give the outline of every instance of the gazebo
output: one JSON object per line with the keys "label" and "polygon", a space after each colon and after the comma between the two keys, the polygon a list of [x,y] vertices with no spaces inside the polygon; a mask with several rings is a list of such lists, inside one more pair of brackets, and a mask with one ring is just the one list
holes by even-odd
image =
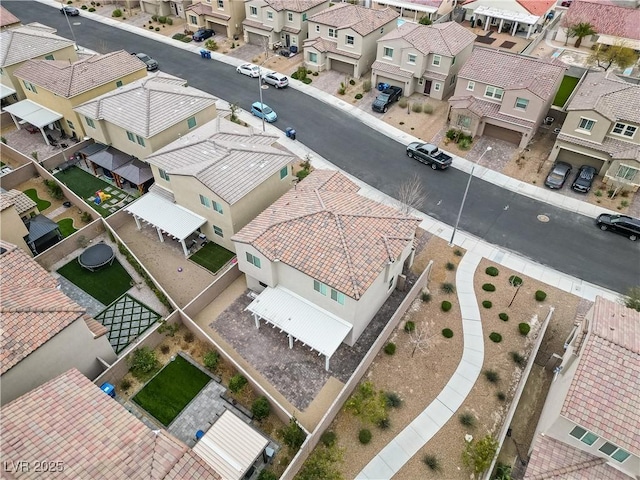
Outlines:
{"label": "gazebo", "polygon": [[25,242],[29,245],[34,254],[40,253],[58,242],[63,238],[59,230],[59,225],[43,215],[39,214],[27,220],[25,223],[29,233],[25,238]]}

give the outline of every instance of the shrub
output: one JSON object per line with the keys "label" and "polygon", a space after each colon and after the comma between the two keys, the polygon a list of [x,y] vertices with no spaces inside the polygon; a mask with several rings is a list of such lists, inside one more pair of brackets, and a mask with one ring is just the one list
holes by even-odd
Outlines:
{"label": "shrub", "polygon": [[126,379],[123,379],[120,383],[120,388],[125,391],[126,391],[130,388],[132,384],[130,380]]}
{"label": "shrub", "polygon": [[205,367],[212,371],[216,371],[220,361],[220,356],[218,352],[213,350],[205,354],[203,359]]}
{"label": "shrub", "polygon": [[251,410],[255,419],[259,421],[265,418],[269,415],[270,411],[270,405],[268,401],[265,396],[261,396],[255,400],[252,405]]}
{"label": "shrub", "polygon": [[7,142],[6,138],[2,136],[1,138],[0,136],[0,142],[4,143],[2,144],[7,144]]}
{"label": "shrub", "polygon": [[358,437],[361,444],[367,444],[371,441],[372,435],[370,431],[370,430],[365,428],[360,430],[359,433]]}
{"label": "shrub", "polygon": [[423,107],[422,103],[414,103],[411,108],[413,112],[417,113],[421,113],[423,108]]}
{"label": "shrub", "polygon": [[415,331],[415,322],[411,321],[407,321],[404,326],[404,331],[408,333]]}
{"label": "shrub", "polygon": [[90,213],[85,211],[81,215],[81,221],[85,223],[90,223],[88,222],[92,221],[92,216]]}
{"label": "shrub", "polygon": [[454,334],[452,330],[448,328],[446,328],[442,330],[442,335],[446,338],[452,338]]}
{"label": "shrub", "polygon": [[496,393],[496,398],[500,401],[505,401],[506,399],[506,394],[504,392],[500,391]]}
{"label": "shrub", "polygon": [[494,276],[492,277],[498,276],[499,272],[499,271],[496,267],[492,266],[486,268],[485,273],[490,276]]}
{"label": "shrub", "polygon": [[385,430],[391,427],[390,419],[387,417],[384,418],[382,418],[378,423],[378,427],[381,429]]}
{"label": "shrub", "polygon": [[235,374],[229,381],[229,390],[234,393],[238,393],[240,391],[245,387],[248,382],[244,376],[240,374]]}
{"label": "shrub", "polygon": [[171,25],[173,25],[173,20],[171,18],[167,17],[166,20],[166,24]]}
{"label": "shrub", "polygon": [[448,282],[445,282],[441,284],[441,288],[442,292],[449,294],[455,292],[455,287],[452,283]]}
{"label": "shrub", "polygon": [[47,188],[49,195],[54,199],[60,199],[64,198],[64,193],[60,185],[56,181],[52,180],[44,180],[44,183]]}
{"label": "shrub", "polygon": [[312,83],[312,79],[307,77],[306,77],[301,81],[305,84],[309,84]]}
{"label": "shrub", "polygon": [[363,95],[361,93],[357,93],[359,94],[356,94],[354,98],[358,100],[363,98]]}
{"label": "shrub", "polygon": [[439,460],[436,456],[428,454],[426,454],[423,459],[423,461],[427,467],[433,471],[438,471],[441,469]]}
{"label": "shrub", "polygon": [[194,334],[190,331],[189,331],[184,334],[184,338],[185,342],[190,343],[192,343],[193,342],[195,338]]}
{"label": "shrub", "polygon": [[471,146],[472,141],[466,138],[464,138],[459,141],[458,145],[461,150],[468,150]]}
{"label": "shrub", "polygon": [[526,364],[525,357],[519,353],[514,351],[510,352],[511,357],[514,362],[515,363],[520,366],[524,366]]}
{"label": "shrub", "polygon": [[155,30],[156,32],[160,31],[160,27],[156,27]]}
{"label": "shrub", "polygon": [[399,107],[402,108],[406,108],[408,103],[408,99],[405,97],[401,97],[398,102]]}
{"label": "shrub", "polygon": [[31,155],[34,160],[38,161],[38,153],[37,151],[33,151],[32,153],[31,151]]}
{"label": "shrub", "polygon": [[152,21],[158,21],[158,17],[159,19],[158,15],[152,15],[151,17]]}
{"label": "shrub", "polygon": [[623,208],[625,208],[629,206],[629,202],[626,200],[622,200],[620,203],[620,207]]}
{"label": "shrub", "polygon": [[454,255],[459,257],[463,256],[463,252],[459,249],[457,247],[454,251]]}
{"label": "shrub", "polygon": [[188,43],[192,41],[192,37],[186,36],[181,40],[181,41],[185,43]]}
{"label": "shrub", "polygon": [[91,8],[88,8],[88,12],[94,12],[97,10],[93,7],[89,7]]}
{"label": "shrub", "polygon": [[335,444],[337,440],[337,436],[335,432],[331,431],[326,431],[321,435],[320,440],[326,447],[330,447],[334,445]]}
{"label": "shrub", "polygon": [[423,112],[426,114],[431,114],[433,113],[433,109],[432,105],[428,104],[425,104],[423,108]]}
{"label": "shrub", "polygon": [[385,392],[385,402],[387,406],[387,407],[398,408],[402,405],[402,401],[398,394],[394,392]]}
{"label": "shrub", "polygon": [[156,365],[157,360],[155,352],[148,347],[142,347],[137,349],[133,353],[133,355],[129,357],[129,365],[131,369],[142,373],[146,373],[152,370]]}
{"label": "shrub", "polygon": [[392,342],[390,342],[386,344],[384,348],[384,352],[388,355],[394,355],[396,351],[396,344]]}
{"label": "shrub", "polygon": [[182,33],[177,33],[173,35],[172,38],[177,40],[181,40],[186,36]]}
{"label": "shrub", "polygon": [[489,336],[490,339],[495,343],[500,343],[502,339],[502,335],[496,332],[492,332]]}
{"label": "shrub", "polygon": [[504,313],[499,313],[499,315],[498,315],[501,320],[507,322],[509,318],[508,314],[503,312]]}
{"label": "shrub", "polygon": [[319,74],[319,72],[317,71],[315,71],[311,74],[314,76],[318,76]]}
{"label": "shrub", "polygon": [[447,262],[445,265],[446,270],[452,271],[455,270],[455,264],[451,262]]}
{"label": "shrub", "polygon": [[296,418],[292,417],[290,420],[289,424],[278,432],[283,439],[283,441],[291,450],[297,451],[304,442],[306,438],[306,434],[298,424]]}
{"label": "shrub", "polygon": [[544,291],[540,290],[537,290],[535,293],[535,297],[536,301],[541,302],[545,300],[547,295]]}
{"label": "shrub", "polygon": [[464,426],[473,428],[476,424],[476,420],[472,413],[468,413],[470,412],[466,412],[459,415],[459,417],[460,423]]}
{"label": "shrub", "polygon": [[499,374],[496,371],[492,370],[485,370],[484,373],[486,379],[491,383],[498,383],[500,380]]}
{"label": "shrub", "polygon": [[526,336],[530,331],[530,325],[527,323],[520,323],[518,327],[520,333],[524,336]]}
{"label": "shrub", "polygon": [[153,30],[154,29],[153,25],[149,25],[148,28],[149,30]]}
{"label": "shrub", "polygon": [[521,277],[514,275],[513,275],[509,277],[509,284],[515,287],[522,285],[523,281]]}
{"label": "shrub", "polygon": [[369,80],[364,80],[362,86],[364,92],[366,93],[370,91],[371,89],[371,81]]}
{"label": "shrub", "polygon": [[474,474],[474,478],[487,470],[491,464],[498,448],[498,443],[490,434],[485,437],[473,442],[466,442],[465,449],[462,454],[462,458],[464,465],[471,469]]}
{"label": "shrub", "polygon": [[487,283],[482,285],[482,289],[485,291],[489,292],[493,292],[497,289],[496,288],[493,284],[489,283]]}
{"label": "shrub", "polygon": [[452,306],[451,302],[447,301],[443,301],[441,304],[441,307],[442,311],[447,312],[450,310],[451,310]]}
{"label": "shrub", "polygon": [[349,80],[349,84],[352,86],[354,86],[356,82],[354,81],[356,80],[353,79]]}
{"label": "shrub", "polygon": [[[83,10],[87,10],[88,7],[86,5],[82,5],[80,8]],[[112,16],[114,16],[113,13]]]}
{"label": "shrub", "polygon": [[205,48],[211,51],[215,51],[218,50],[219,47],[216,42],[212,39],[208,39],[205,43]]}
{"label": "shrub", "polygon": [[259,476],[258,474],[257,480],[278,480],[278,478],[277,474],[270,470],[264,469],[262,470],[261,470]]}
{"label": "shrub", "polygon": [[306,74],[312,74],[312,70],[308,69],[305,70]]}
{"label": "shrub", "polygon": [[293,79],[299,80],[298,79],[298,74],[297,72],[298,71],[294,72],[289,76]]}
{"label": "shrub", "polygon": [[424,292],[421,295],[421,300],[426,303],[428,303],[431,301],[432,297],[430,293]]}
{"label": "shrub", "polygon": [[597,190],[594,192],[594,196],[598,197],[602,197],[603,195],[603,194],[602,190]]}
{"label": "shrub", "polygon": [[157,19],[158,22],[162,24],[166,24],[167,20],[167,17],[165,16],[159,16]]}
{"label": "shrub", "polygon": [[[122,16],[122,11],[119,9],[114,9],[112,12],[112,17],[114,17],[118,18]],[[83,4],[82,8],[86,7]]]}
{"label": "shrub", "polygon": [[488,300],[484,300],[483,302],[482,300],[482,304],[484,308],[488,309],[492,308],[492,302]]}
{"label": "shrub", "polygon": [[162,345],[160,349],[162,353],[166,355],[167,354],[170,352],[170,347],[167,345]]}

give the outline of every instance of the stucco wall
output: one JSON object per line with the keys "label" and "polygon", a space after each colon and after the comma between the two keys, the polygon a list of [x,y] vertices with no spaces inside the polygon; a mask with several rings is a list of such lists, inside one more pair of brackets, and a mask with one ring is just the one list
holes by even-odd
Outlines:
{"label": "stucco wall", "polygon": [[15,245],[31,256],[33,255],[30,249],[24,240],[24,237],[30,233],[14,207],[12,206],[0,212],[0,238],[4,241],[11,243]]}

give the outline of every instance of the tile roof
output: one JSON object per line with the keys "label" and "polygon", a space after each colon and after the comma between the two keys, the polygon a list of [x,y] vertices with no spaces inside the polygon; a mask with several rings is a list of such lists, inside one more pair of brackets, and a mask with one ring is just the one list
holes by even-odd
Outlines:
{"label": "tile roof", "polygon": [[395,75],[407,78],[413,77],[413,72],[402,69],[400,66],[382,61],[376,60],[372,65],[371,69],[377,73],[381,72]]}
{"label": "tile roof", "polygon": [[14,245],[0,241],[0,246],[7,250],[0,255],[0,292],[0,311],[2,318],[2,327],[0,331],[0,374],[3,374],[72,323],[85,315],[85,310],[70,299],[61,291],[57,289],[57,281],[32,258]]}
{"label": "tile roof", "polygon": [[14,72],[16,77],[23,79],[65,98],[70,98],[111,82],[118,80],[125,76],[142,70],[146,71],[146,65],[134,55],[130,54],[123,50],[102,55],[98,54],[72,63],[65,61],[37,60],[29,60]]}
{"label": "tile roof", "polygon": [[640,161],[640,145],[612,138],[607,136],[602,143],[593,142],[585,139],[566,134],[561,132],[558,136],[558,140],[583,146],[609,154],[614,159],[621,159],[619,160],[630,159]]}
{"label": "tile roof", "polygon": [[594,307],[593,318],[589,325],[589,330],[578,358],[579,362],[560,413],[571,421],[603,437],[607,440],[635,455],[640,457],[640,384],[638,378],[640,367],[640,312],[630,309],[619,303],[597,297]]}
{"label": "tile roof", "polygon": [[607,464],[607,459],[595,456],[546,435],[539,435],[534,439],[532,451],[523,480],[584,480],[588,479],[609,480],[629,480],[629,476]]}
{"label": "tile roof", "polygon": [[8,27],[15,24],[19,24],[20,22],[19,18],[18,18],[2,6],[0,6],[0,28]]}
{"label": "tile roof", "polygon": [[556,94],[558,80],[564,76],[566,66],[540,59],[512,53],[479,47],[475,47],[471,55],[459,72],[458,77],[499,87],[506,90],[521,89],[527,89],[544,100],[551,98]]}
{"label": "tile roof", "polygon": [[309,18],[309,21],[325,25],[339,29],[345,29],[350,28],[363,37],[369,34],[397,18],[400,14],[394,9],[389,8],[379,9],[373,9],[347,3],[339,3],[316,14]]}
{"label": "tile roof", "polygon": [[[121,405],[107,395],[78,371],[72,369],[2,407],[3,433],[1,441],[3,461],[36,463],[45,459],[64,464],[64,473],[55,476],[80,479],[147,479],[151,480],[172,479],[221,479],[219,475],[187,446],[163,430],[152,430],[131,414]],[[32,468],[31,473],[15,475],[21,478],[37,478],[42,473],[35,473]]]}
{"label": "tile roof", "polygon": [[29,60],[38,57],[44,56],[65,48],[74,45],[73,41],[64,38],[47,31],[31,26],[23,26],[5,30],[0,33],[0,67],[5,67]]}
{"label": "tile roof", "polygon": [[144,78],[123,86],[76,107],[75,111],[92,119],[103,120],[144,137],[149,138],[162,132],[180,122],[215,104],[218,98],[195,88],[186,86],[186,81],[160,72],[156,72]]}
{"label": "tile roof", "polygon": [[519,5],[520,5],[533,15],[540,16],[544,15],[548,11],[555,5],[557,0],[516,0]]}
{"label": "tile roof", "polygon": [[640,40],[640,11],[636,8],[627,8],[613,4],[612,2],[604,2],[601,0],[574,0],[563,18],[564,24],[572,24],[584,22],[591,24],[598,34],[630,39]]}
{"label": "tile roof", "polygon": [[316,170],[232,237],[233,241],[252,245],[272,262],[276,259],[353,298],[359,299],[383,270],[389,261],[396,261],[407,244],[412,243],[419,220],[358,194],[359,187],[338,171]]}
{"label": "tile roof", "polygon": [[402,38],[423,54],[427,55],[431,53],[451,57],[456,55],[469,46],[474,44],[477,35],[455,22],[447,22],[439,24],[428,25],[423,25],[407,22],[396,28],[378,40],[379,43],[395,39]]}
{"label": "tile roof", "polygon": [[313,48],[320,52],[325,53],[331,53],[344,56],[350,58],[357,59],[361,58],[361,54],[356,53],[342,49],[339,49],[336,42],[325,39],[321,37],[317,37],[313,39],[308,39],[304,41],[303,46],[305,48]]}
{"label": "tile roof", "polygon": [[213,12],[212,6],[210,5],[205,5],[204,3],[200,2],[198,3],[194,3],[188,6],[187,5],[186,11],[192,12],[198,15],[204,15],[209,14]]}
{"label": "tile roof", "polygon": [[328,3],[327,0],[266,0],[265,4],[267,4],[276,11],[283,11],[283,10],[295,12],[305,12],[315,7],[324,3]]}
{"label": "tile roof", "polygon": [[296,159],[292,154],[272,146],[277,140],[277,136],[267,135],[255,129],[240,126],[221,117],[217,118],[175,141],[146,158],[146,161],[163,169],[171,175],[179,175],[192,176],[196,178],[229,204],[233,204],[237,202],[271,176]]}
{"label": "tile roof", "polygon": [[500,113],[500,104],[494,102],[488,101],[472,96],[466,96],[462,97],[450,97],[449,102],[452,109],[466,109],[479,116],[480,117],[486,117],[519,125],[529,128],[532,128],[536,124],[532,121],[517,117]]}
{"label": "tile roof", "polygon": [[259,21],[247,19],[244,19],[242,22],[243,25],[255,28],[269,32],[273,31],[275,29],[271,26],[268,26]]}
{"label": "tile roof", "polygon": [[3,210],[8,207],[4,205],[14,205],[17,212],[20,215],[36,207],[38,205],[34,201],[21,191],[14,189],[7,191],[6,192],[3,188],[0,194],[2,198],[2,206],[0,210]]}
{"label": "tile roof", "polygon": [[578,110],[594,110],[600,113],[612,121],[624,120],[640,124],[640,86],[620,80],[614,77],[607,77],[606,73],[600,72],[589,72],[578,88],[567,107],[567,111]]}

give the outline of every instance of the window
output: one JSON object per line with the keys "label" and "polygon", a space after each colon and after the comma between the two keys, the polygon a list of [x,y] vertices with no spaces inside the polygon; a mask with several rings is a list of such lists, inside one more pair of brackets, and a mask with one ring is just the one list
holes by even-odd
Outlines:
{"label": "window", "polygon": [[639,170],[635,168],[625,165],[620,165],[616,174],[616,177],[622,178],[629,181],[633,181],[637,174]]}
{"label": "window", "polygon": [[213,208],[217,213],[222,214],[223,214],[223,206],[215,201],[213,201]]}
{"label": "window", "polygon": [[189,23],[195,25],[197,25],[197,17],[192,15],[189,15]]}
{"label": "window", "polygon": [[456,75],[454,74],[451,78],[449,82],[450,87],[451,86],[455,84],[456,80]]}
{"label": "window", "polygon": [[210,199],[200,194],[199,196],[201,204],[208,208],[210,208]]}
{"label": "window", "polygon": [[161,169],[159,169],[159,174],[161,178],[168,182],[170,179],[169,175],[165,170]]}
{"label": "window", "polygon": [[46,60],[54,60],[54,56],[51,54],[46,56],[43,58]]}
{"label": "window", "polygon": [[306,13],[302,13],[302,21],[304,21],[302,22],[307,21],[307,15]]}
{"label": "window", "polygon": [[250,6],[250,15],[253,16],[257,16],[257,7],[253,6]]}
{"label": "window", "polygon": [[86,122],[88,126],[95,129],[96,128],[94,123],[93,119],[86,117],[85,118]]}
{"label": "window", "polygon": [[196,121],[195,117],[191,117],[187,119],[188,129],[191,129],[195,127],[196,125]]}
{"label": "window", "polygon": [[392,277],[389,282],[388,289],[391,290],[393,286],[395,278],[393,277]]}
{"label": "window", "polygon": [[527,107],[530,100],[518,97],[516,100],[515,104],[515,108],[518,109],[522,110],[526,110]]}
{"label": "window", "polygon": [[384,28],[383,26],[380,30],[380,34],[383,34],[384,32]]}
{"label": "window", "polygon": [[75,128],[73,122],[69,120],[67,120],[67,124],[70,129],[75,130]]}
{"label": "window", "polygon": [[116,87],[118,88],[122,86],[123,84],[124,83],[120,80],[119,79],[116,83]]}
{"label": "window", "polygon": [[598,450],[602,452],[616,460],[621,463],[625,461],[630,455],[630,453],[625,451],[621,449],[615,445],[609,442],[605,442]]}
{"label": "window", "polygon": [[452,56],[452,60],[451,64],[452,66],[455,65],[456,59],[455,55],[453,58]]}
{"label": "window", "polygon": [[135,137],[133,133],[128,131],[126,133],[129,141],[134,142],[135,142]]}
{"label": "window", "polygon": [[578,127],[578,129],[590,132],[594,126],[596,122],[596,121],[582,117],[581,118]]}
{"label": "window", "polygon": [[353,46],[354,44],[354,37],[350,35],[345,35],[345,44]]}
{"label": "window", "polygon": [[408,60],[407,58],[408,64],[415,65],[417,59],[417,55],[413,54],[408,54]]}
{"label": "window", "polygon": [[317,63],[317,53],[309,52],[309,61],[312,63]]}
{"label": "window", "polygon": [[31,91],[34,93],[38,93],[36,87],[31,83],[23,80],[23,83],[26,89]]}
{"label": "window", "polygon": [[435,84],[434,82],[434,91],[440,91],[441,89],[441,84],[436,82]]}
{"label": "window", "polygon": [[318,25],[316,25],[315,29],[316,33],[319,33],[320,31],[320,26]]}
{"label": "window", "polygon": [[333,29],[334,28],[329,28],[328,31],[328,37],[333,38],[337,38],[337,30]]}
{"label": "window", "polygon": [[218,0],[217,5],[218,3],[218,9],[224,9],[224,0]]}
{"label": "window", "polygon": [[485,92],[485,96],[487,97],[496,99],[501,100],[503,96],[503,89],[496,87],[491,86],[487,86]]}
{"label": "window", "polygon": [[327,286],[323,283],[316,280],[314,280],[314,290],[320,293],[321,294],[326,296],[327,292]]}
{"label": "window", "polygon": [[464,128],[469,129],[471,125],[471,117],[466,116],[462,115],[459,115],[457,121],[457,125],[460,127]]}
{"label": "window", "polygon": [[286,178],[288,174],[288,166],[284,166],[280,171],[280,178],[281,180]]}
{"label": "window", "polygon": [[145,143],[144,138],[138,135],[136,135],[136,139],[138,144],[144,147],[145,145]]}
{"label": "window", "polygon": [[473,81],[468,81],[467,88],[467,90],[472,91],[474,90],[475,86],[475,82]]}
{"label": "window", "polygon": [[248,262],[252,264],[258,268],[262,268],[261,267],[260,259],[257,257],[247,252],[246,254],[246,258]]}
{"label": "window", "polygon": [[214,225],[213,228],[214,233],[219,236],[221,237],[225,236],[223,234],[223,230],[219,227]]}
{"label": "window", "polygon": [[435,66],[440,66],[441,62],[441,56],[439,55],[434,55],[432,61],[432,65]]}
{"label": "window", "polygon": [[611,133],[618,135],[627,136],[625,137],[633,138],[637,130],[637,127],[631,125],[627,125],[622,123],[615,123],[614,127]]}
{"label": "window", "polygon": [[387,58],[393,58],[393,48],[388,47],[384,47],[383,50],[383,56]]}
{"label": "window", "polygon": [[288,22],[293,22],[293,13],[291,12],[287,12],[287,18]]}
{"label": "window", "polygon": [[588,445],[592,445],[599,438],[596,435],[578,426],[576,426],[570,433],[570,435]]}
{"label": "window", "polygon": [[345,297],[343,293],[339,292],[334,289],[331,289],[331,299],[335,301],[341,305],[344,305],[345,299]]}
{"label": "window", "polygon": [[268,20],[272,20],[273,18],[273,12],[271,11],[267,11],[267,18]]}

